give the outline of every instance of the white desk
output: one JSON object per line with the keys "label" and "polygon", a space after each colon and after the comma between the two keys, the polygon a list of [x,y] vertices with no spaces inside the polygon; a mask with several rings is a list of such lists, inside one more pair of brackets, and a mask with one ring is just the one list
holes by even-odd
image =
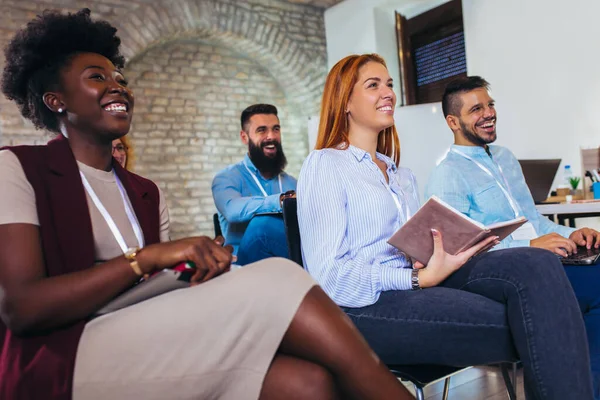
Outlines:
{"label": "white desk", "polygon": [[575,227],[575,219],[578,218],[593,217],[600,216],[600,202],[593,202],[589,203],[572,203],[550,204],[544,204],[536,205],[537,210],[542,214],[548,216],[556,216],[559,224],[565,225],[565,220],[569,218],[569,226]]}

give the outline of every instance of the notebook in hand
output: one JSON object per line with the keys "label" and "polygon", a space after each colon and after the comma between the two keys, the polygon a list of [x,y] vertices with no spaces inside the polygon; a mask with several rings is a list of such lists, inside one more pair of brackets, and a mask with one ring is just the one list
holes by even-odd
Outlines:
{"label": "notebook in hand", "polygon": [[469,248],[490,236],[499,236],[500,240],[505,238],[527,221],[526,217],[521,217],[508,221],[501,222],[486,226],[466,216],[451,206],[435,196],[432,196],[387,242],[421,263],[426,264],[433,253],[433,240],[431,229],[435,229],[441,232],[445,251],[450,254],[455,255]]}
{"label": "notebook in hand", "polygon": [[172,269],[165,269],[153,275],[147,280],[141,281],[137,284],[116,297],[99,310],[93,316],[94,318],[138,303],[156,296],[178,289],[186,288],[190,286],[190,279],[195,271],[186,263],[182,263]]}

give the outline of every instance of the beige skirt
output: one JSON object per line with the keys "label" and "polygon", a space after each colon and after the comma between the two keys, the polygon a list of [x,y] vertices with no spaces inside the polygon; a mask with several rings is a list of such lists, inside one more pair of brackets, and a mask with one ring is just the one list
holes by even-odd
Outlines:
{"label": "beige skirt", "polygon": [[73,390],[73,399],[128,399],[229,399],[234,400],[257,399],[266,373],[282,338],[306,293],[316,284],[299,266],[289,260],[274,258],[252,264],[191,288],[174,291],[91,321],[86,326],[79,344],[75,367]]}

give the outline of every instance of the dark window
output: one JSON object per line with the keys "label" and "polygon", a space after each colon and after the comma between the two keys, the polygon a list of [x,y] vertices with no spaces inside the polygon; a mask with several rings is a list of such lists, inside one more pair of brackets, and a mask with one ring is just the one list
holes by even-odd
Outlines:
{"label": "dark window", "polygon": [[453,79],[459,76],[466,76],[466,62],[461,0],[453,0],[429,11],[407,20],[400,14],[396,14],[400,69],[401,73],[402,101],[403,105],[428,103],[440,101],[446,84]]}

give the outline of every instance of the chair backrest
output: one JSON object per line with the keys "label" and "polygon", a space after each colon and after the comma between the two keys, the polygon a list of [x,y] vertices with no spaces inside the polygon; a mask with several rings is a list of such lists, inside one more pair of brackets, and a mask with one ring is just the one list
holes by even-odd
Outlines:
{"label": "chair backrest", "polygon": [[213,216],[213,223],[214,227],[215,237],[220,236],[222,236],[222,231],[220,225],[218,213],[214,213]]}
{"label": "chair backrest", "polygon": [[303,266],[301,247],[301,241],[297,215],[297,198],[285,198],[282,203],[283,217],[289,253],[289,258],[301,266]]}

